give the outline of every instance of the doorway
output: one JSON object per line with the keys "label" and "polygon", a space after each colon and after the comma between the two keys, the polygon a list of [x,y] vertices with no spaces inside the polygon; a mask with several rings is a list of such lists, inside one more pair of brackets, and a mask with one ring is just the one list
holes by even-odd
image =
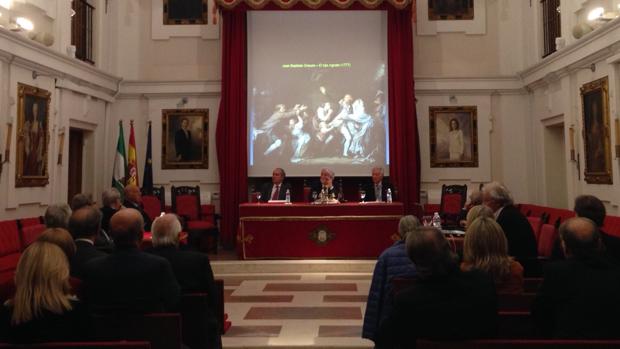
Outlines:
{"label": "doorway", "polygon": [[84,137],[84,131],[76,128],[70,128],[69,138],[68,175],[68,193],[67,202],[70,202],[74,195],[82,192],[83,157]]}
{"label": "doorway", "polygon": [[546,197],[548,206],[559,208],[569,208],[568,202],[567,185],[566,160],[565,133],[564,122],[554,124],[544,127],[545,171]]}

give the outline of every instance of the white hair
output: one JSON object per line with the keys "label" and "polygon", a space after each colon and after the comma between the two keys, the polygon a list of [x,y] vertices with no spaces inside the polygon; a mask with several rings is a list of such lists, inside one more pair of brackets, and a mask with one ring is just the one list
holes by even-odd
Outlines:
{"label": "white hair", "polygon": [[335,172],[332,170],[328,168],[322,168],[321,171],[321,173],[325,171],[326,172],[328,172],[332,180],[333,180],[335,176]]}
{"label": "white hair", "polygon": [[117,202],[118,199],[119,201],[121,197],[119,191],[115,188],[109,188],[102,192],[102,205],[104,206],[108,206],[108,207]]}
{"label": "white hair", "polygon": [[175,247],[178,243],[178,235],[182,229],[180,222],[176,215],[172,214],[166,214],[162,216],[155,219],[152,224],[151,229],[152,237],[152,241],[153,247],[169,246],[174,245]]}
{"label": "white hair", "polygon": [[502,206],[513,205],[513,200],[512,196],[510,192],[502,183],[498,182],[492,182],[485,185],[482,190],[483,194],[488,194],[492,200],[496,202]]}

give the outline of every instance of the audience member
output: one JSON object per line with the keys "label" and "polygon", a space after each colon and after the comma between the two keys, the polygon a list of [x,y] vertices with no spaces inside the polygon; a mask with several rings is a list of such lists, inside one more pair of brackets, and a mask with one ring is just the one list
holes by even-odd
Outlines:
{"label": "audience member", "polygon": [[115,188],[109,188],[102,193],[102,202],[101,212],[102,214],[101,227],[107,234],[109,231],[109,222],[112,216],[122,207],[121,198],[119,191]]}
{"label": "audience member", "polygon": [[124,195],[125,199],[123,203],[123,206],[137,210],[141,214],[144,224],[144,231],[150,231],[151,227],[151,220],[147,213],[143,210],[142,199],[140,189],[134,184],[125,186],[124,191]]}
{"label": "audience member", "polygon": [[86,206],[73,212],[69,222],[69,228],[72,235],[75,240],[76,250],[76,254],[70,261],[71,271],[71,275],[76,277],[81,278],[83,266],[89,261],[95,258],[108,255],[95,247],[95,240],[100,230],[101,212],[92,206]]}
{"label": "audience member", "polygon": [[163,258],[142,252],[138,248],[143,236],[143,218],[137,210],[129,209],[122,209],[113,216],[110,222],[110,234],[116,246],[114,251],[109,255],[94,259],[84,265],[82,275],[85,299],[95,311],[164,311],[176,305],[180,292],[179,286],[176,281],[169,262]]}
{"label": "audience member", "polygon": [[93,206],[94,204],[93,200],[92,199],[92,195],[83,193],[77,193],[79,194],[75,194],[71,200],[70,206],[72,211],[75,211],[83,207],[88,206]]}
{"label": "audience member", "polygon": [[373,167],[371,174],[371,182],[366,184],[364,188],[366,194],[365,201],[380,201],[387,202],[387,192],[389,188],[392,192],[393,198],[395,194],[394,190],[391,184],[384,177],[384,169],[381,167]]}
{"label": "audience member", "polygon": [[496,288],[498,294],[519,294],[523,293],[523,268],[521,264],[508,255],[508,244],[504,233],[498,223],[492,217],[481,217],[474,220],[467,230],[464,240],[464,258],[460,268],[465,271],[476,269],[487,273],[492,276],[495,282]]}
{"label": "audience member", "polygon": [[617,319],[620,312],[620,267],[617,261],[602,251],[601,238],[596,224],[588,218],[576,217],[568,220],[561,225],[559,230],[561,243],[566,259],[546,264],[544,278],[532,307],[532,315],[535,321],[536,328],[542,331],[544,335],[560,338],[599,339],[620,338],[620,333],[617,328]]}
{"label": "audience member", "polygon": [[212,341],[209,347],[216,348],[221,348],[220,325],[216,315],[217,301],[215,284],[212,270],[209,259],[207,254],[198,252],[183,250],[179,250],[179,234],[182,229],[181,224],[177,216],[173,214],[166,214],[155,219],[152,225],[152,241],[153,247],[146,251],[164,258],[170,262],[173,271],[182,293],[201,292],[206,292],[208,297],[208,325],[209,337]]}
{"label": "audience member", "polygon": [[267,202],[270,200],[285,200],[287,190],[291,191],[291,187],[289,183],[284,182],[286,175],[285,171],[281,168],[275,168],[272,173],[272,178],[271,182],[264,184],[261,189],[261,202]]}
{"label": "audience member", "polygon": [[512,196],[505,186],[497,182],[493,182],[484,186],[482,191],[484,204],[493,210],[497,222],[501,227],[505,234],[508,241],[509,254],[517,258],[533,258],[537,256],[537,244],[535,236],[531,226],[526,218],[513,203]]}
{"label": "audience member", "polygon": [[53,204],[48,207],[45,212],[44,217],[45,224],[47,228],[60,228],[67,229],[70,216],[71,216],[71,209],[68,204],[61,203],[59,204]]}
{"label": "audience member", "polygon": [[74,241],[70,233],[66,229],[60,228],[49,228],[44,231],[41,234],[37,239],[37,241],[48,242],[58,246],[64,252],[66,256],[68,261],[71,261],[74,257],[76,253],[76,246]]}
{"label": "audience member", "polygon": [[408,234],[406,241],[407,252],[416,267],[416,281],[411,287],[396,294],[391,314],[381,325],[376,337],[376,348],[415,348],[415,341],[419,338],[427,339],[448,340],[493,337],[496,331],[497,313],[497,298],[493,281],[488,275],[479,271],[461,272],[458,266],[456,257],[450,250],[448,243],[439,229],[431,227],[421,227],[416,232]]}
{"label": "audience member", "polygon": [[465,225],[465,228],[468,228],[474,220],[478,218],[483,217],[495,218],[493,211],[488,207],[484,205],[480,204],[478,205],[472,206],[467,213]]}
{"label": "audience member", "polygon": [[89,333],[87,312],[77,298],[69,294],[69,264],[66,256],[60,248],[52,243],[41,241],[36,241],[23,252],[18,263],[15,276],[16,291],[14,297],[6,302],[0,309],[0,341],[21,342],[19,343],[34,342],[71,341],[87,339]]}
{"label": "audience member", "polygon": [[405,246],[405,240],[407,235],[411,233],[420,225],[418,219],[411,215],[401,217],[398,228],[400,239],[396,243],[382,252],[378,259],[374,269],[373,275],[368,297],[363,326],[362,338],[366,338],[374,341],[379,325],[388,315],[391,311],[392,295],[392,279],[396,277],[411,278],[415,277],[415,267],[407,254]]}

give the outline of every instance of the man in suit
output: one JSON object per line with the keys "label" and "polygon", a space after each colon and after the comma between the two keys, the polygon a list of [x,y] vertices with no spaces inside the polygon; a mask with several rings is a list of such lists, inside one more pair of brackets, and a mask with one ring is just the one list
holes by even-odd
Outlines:
{"label": "man in suit", "polygon": [[534,232],[526,217],[514,206],[512,196],[506,187],[502,184],[498,182],[491,182],[483,187],[482,192],[483,204],[487,206],[493,210],[497,222],[502,228],[508,241],[509,255],[519,258],[533,258],[537,257],[537,244]]}
{"label": "man in suit", "polygon": [[271,183],[266,183],[262,186],[261,191],[261,202],[267,202],[270,200],[285,200],[286,196],[286,191],[291,189],[290,183],[284,183],[284,180],[286,177],[285,171],[281,168],[275,168],[272,173],[272,179]]}
{"label": "man in suit", "polygon": [[44,214],[44,221],[46,228],[59,228],[68,229],[68,224],[72,211],[68,204],[64,203],[57,204],[53,204],[49,205]]}
{"label": "man in suit", "polygon": [[102,193],[102,206],[100,209],[102,216],[101,228],[107,233],[109,230],[109,223],[112,216],[122,208],[121,197],[119,191],[115,188],[109,188]]}
{"label": "man in suit", "polygon": [[144,223],[139,212],[131,209],[122,209],[113,216],[110,222],[110,234],[116,245],[114,252],[107,256],[94,259],[84,265],[82,276],[83,284],[83,298],[95,312],[158,312],[170,310],[176,306],[180,295],[180,288],[173,273],[171,265],[166,259],[143,252],[138,248],[142,240]]}
{"label": "man in suit", "polygon": [[73,212],[69,221],[69,230],[75,241],[76,247],[76,252],[70,262],[70,275],[81,279],[82,269],[87,262],[96,258],[108,255],[95,247],[95,240],[100,229],[102,213],[92,206],[86,206]]}
{"label": "man in suit", "polygon": [[[329,198],[333,199],[337,199],[339,196],[339,190],[334,187],[333,182],[335,176],[335,172],[328,168],[322,168],[320,175],[320,184],[312,186],[312,192],[317,194],[320,201],[321,195],[325,195]],[[316,200],[310,196],[309,201],[311,202]]]}
{"label": "man in suit", "polygon": [[191,161],[191,149],[192,145],[191,132],[189,128],[189,121],[186,117],[181,120],[181,129],[177,130],[175,134],[175,141],[176,161]]}
{"label": "man in suit", "polygon": [[388,181],[384,179],[384,169],[381,167],[373,167],[371,174],[371,183],[367,183],[367,184],[364,188],[366,194],[365,201],[380,201],[387,202],[387,192],[389,188],[394,196],[394,191],[391,185]]}
{"label": "man in suit", "polygon": [[216,315],[217,301],[215,284],[213,274],[208,255],[203,253],[179,249],[179,234],[182,229],[181,225],[176,215],[172,214],[166,214],[155,219],[152,225],[152,239],[153,247],[147,250],[146,252],[162,257],[169,261],[172,267],[176,279],[180,286],[182,293],[203,292],[207,292],[208,302],[207,317],[209,337],[208,337],[211,342],[210,348],[221,348],[221,340],[219,331],[220,325]]}
{"label": "man in suit", "polygon": [[416,339],[452,339],[489,338],[495,336],[497,319],[497,299],[494,282],[490,276],[479,271],[463,272],[459,269],[457,258],[451,251],[448,243],[439,229],[431,227],[422,227],[407,234],[406,243],[407,252],[417,271],[415,283],[409,288],[396,293],[391,312],[386,320],[382,322],[376,336],[375,343],[377,349],[394,348],[414,348]]}
{"label": "man in suit", "polygon": [[532,307],[532,314],[537,329],[541,330],[543,335],[559,338],[600,339],[620,338],[620,333],[617,329],[617,318],[620,313],[620,267],[617,261],[604,252],[598,228],[594,222],[586,218],[576,217],[568,220],[561,225],[559,230],[561,243],[566,259],[547,264],[545,269],[544,278]]}
{"label": "man in suit", "polygon": [[144,225],[144,231],[150,231],[151,227],[151,220],[147,213],[143,209],[140,189],[136,185],[132,184],[124,187],[124,195],[125,199],[122,205],[127,208],[131,208],[137,210],[141,214]]}

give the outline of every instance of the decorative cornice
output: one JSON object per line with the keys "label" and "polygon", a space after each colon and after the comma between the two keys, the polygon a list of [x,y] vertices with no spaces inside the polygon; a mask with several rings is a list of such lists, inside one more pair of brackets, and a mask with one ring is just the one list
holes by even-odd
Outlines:
{"label": "decorative cornice", "polygon": [[134,80],[132,81],[124,81],[121,87],[120,92],[117,98],[123,98],[127,99],[136,98],[154,98],[177,97],[180,95],[187,96],[208,96],[219,97],[221,90],[221,80],[183,81],[156,81]]}
{"label": "decorative cornice", "polygon": [[403,9],[413,1],[410,0],[215,0],[218,7],[225,9],[232,9],[241,4],[245,4],[252,9],[261,9],[271,3],[283,9],[289,9],[300,3],[311,9],[317,9],[328,3],[333,5],[338,8],[344,9],[349,7],[356,3],[358,3],[367,8],[373,9],[385,2],[390,4],[398,9]]}
{"label": "decorative cornice", "polygon": [[492,94],[524,94],[528,92],[524,89],[523,82],[516,76],[501,76],[497,77],[489,77],[485,78],[475,77],[414,77],[416,95],[444,95],[448,94],[469,95]]}

